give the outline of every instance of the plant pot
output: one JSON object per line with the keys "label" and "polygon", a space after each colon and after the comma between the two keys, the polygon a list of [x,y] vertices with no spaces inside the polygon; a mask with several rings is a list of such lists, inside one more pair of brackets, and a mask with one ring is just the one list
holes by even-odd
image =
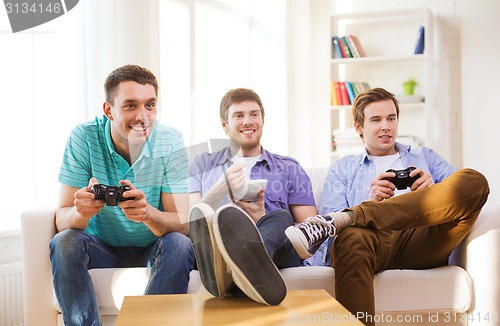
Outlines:
{"label": "plant pot", "polygon": [[403,84],[403,95],[408,96],[412,95],[414,94],[414,90],[416,85],[416,82],[409,81],[404,83]]}

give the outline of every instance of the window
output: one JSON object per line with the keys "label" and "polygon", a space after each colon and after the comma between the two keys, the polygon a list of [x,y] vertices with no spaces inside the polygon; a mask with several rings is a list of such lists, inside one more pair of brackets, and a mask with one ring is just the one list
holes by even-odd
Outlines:
{"label": "window", "polygon": [[245,0],[232,1],[201,0],[197,1],[169,0],[160,2],[160,53],[161,75],[160,79],[161,97],[161,121],[182,131],[187,145],[194,145],[205,141],[209,138],[226,138],[220,125],[219,106],[222,96],[230,89],[240,87],[253,88],[260,96],[266,110],[266,123],[272,126],[264,129],[262,142],[265,148],[286,155],[287,141],[286,78],[286,14],[285,1]]}
{"label": "window", "polygon": [[2,114],[2,155],[0,161],[1,180],[0,195],[3,204],[0,210],[0,230],[19,227],[19,214],[25,210],[46,207],[54,208],[57,204],[59,191],[58,174],[65,143],[72,127],[85,119],[85,104],[83,100],[82,87],[84,73],[81,63],[81,40],[77,36],[81,34],[81,20],[77,10],[48,23],[24,32],[12,33],[7,15],[0,17],[0,42],[2,49],[0,88],[2,92],[1,110]]}

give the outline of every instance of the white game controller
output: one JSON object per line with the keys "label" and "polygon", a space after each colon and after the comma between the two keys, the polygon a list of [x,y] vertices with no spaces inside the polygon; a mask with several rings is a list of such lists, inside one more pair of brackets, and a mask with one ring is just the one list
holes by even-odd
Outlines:
{"label": "white game controller", "polygon": [[249,180],[246,186],[242,188],[247,188],[247,189],[244,195],[238,200],[245,201],[253,201],[257,200],[258,194],[261,189],[266,189],[267,184],[268,180],[266,179],[256,179],[252,180]]}

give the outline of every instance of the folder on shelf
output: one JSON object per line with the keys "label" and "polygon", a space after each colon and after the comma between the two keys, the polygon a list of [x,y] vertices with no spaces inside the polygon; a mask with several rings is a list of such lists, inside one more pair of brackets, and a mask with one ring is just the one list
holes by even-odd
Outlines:
{"label": "folder on shelf", "polygon": [[333,81],[331,83],[331,104],[332,106],[336,106],[339,105],[338,99],[337,98],[336,83],[337,82]]}
{"label": "folder on shelf", "polygon": [[333,36],[332,39],[332,43],[335,51],[335,56],[338,58],[343,58],[343,54],[340,47],[339,41],[337,36]]}
{"label": "folder on shelf", "polygon": [[416,43],[415,47],[414,54],[422,54],[424,53],[425,43],[425,30],[424,26],[420,26],[419,29]]}

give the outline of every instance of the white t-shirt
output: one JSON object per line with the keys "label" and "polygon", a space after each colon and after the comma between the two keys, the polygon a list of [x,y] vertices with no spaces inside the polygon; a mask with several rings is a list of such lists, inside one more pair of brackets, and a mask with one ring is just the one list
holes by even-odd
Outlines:
{"label": "white t-shirt", "polygon": [[[378,175],[390,169],[399,170],[406,169],[403,166],[400,154],[396,153],[391,155],[381,156],[374,156],[368,155],[369,158],[375,163],[376,167],[377,175]],[[411,191],[407,187],[406,189],[401,190],[395,189],[395,196]]]}
{"label": "white t-shirt", "polygon": [[258,161],[261,159],[261,155],[256,156],[252,157],[248,157],[236,156],[236,155],[232,157],[233,162],[236,163],[244,163],[245,165],[245,175],[247,180],[250,180],[251,172],[251,171],[253,167],[256,163]]}

